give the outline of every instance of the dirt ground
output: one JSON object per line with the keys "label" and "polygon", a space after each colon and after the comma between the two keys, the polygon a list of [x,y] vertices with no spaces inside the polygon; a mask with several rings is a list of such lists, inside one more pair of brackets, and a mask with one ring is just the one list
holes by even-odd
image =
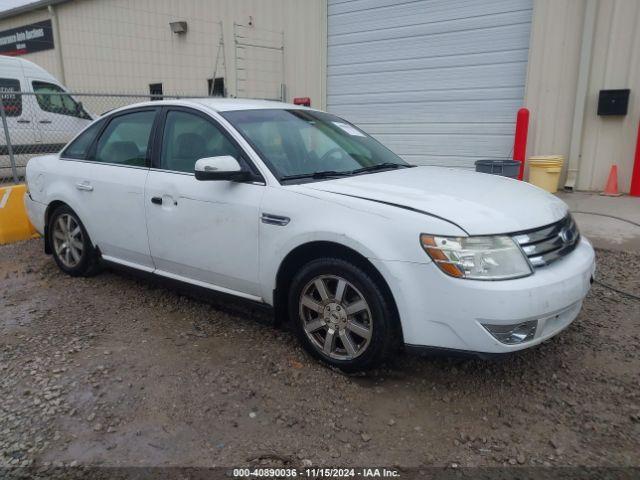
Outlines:
{"label": "dirt ground", "polygon": [[[310,360],[287,331],[268,324],[268,316],[245,306],[193,299],[156,282],[109,270],[93,278],[72,278],[61,274],[50,257],[43,254],[39,239],[0,248],[0,465],[216,466],[269,465],[400,466],[628,466],[640,464],[640,302],[595,284],[578,319],[568,330],[539,347],[496,362],[398,355],[388,366],[365,375],[347,376]],[[640,257],[628,253],[599,251],[599,279],[629,292],[640,293]]]}

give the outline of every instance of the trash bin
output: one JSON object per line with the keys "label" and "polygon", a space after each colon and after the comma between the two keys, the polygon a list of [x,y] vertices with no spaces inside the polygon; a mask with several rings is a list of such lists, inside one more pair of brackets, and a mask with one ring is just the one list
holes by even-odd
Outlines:
{"label": "trash bin", "polygon": [[520,166],[520,162],[512,160],[479,160],[475,162],[476,172],[486,173],[508,177],[514,179],[518,177]]}
{"label": "trash bin", "polygon": [[529,183],[537,186],[551,193],[556,193],[558,189],[558,185],[562,170],[564,157],[559,155],[552,155],[548,156],[538,156],[530,157],[528,161],[529,167]]}

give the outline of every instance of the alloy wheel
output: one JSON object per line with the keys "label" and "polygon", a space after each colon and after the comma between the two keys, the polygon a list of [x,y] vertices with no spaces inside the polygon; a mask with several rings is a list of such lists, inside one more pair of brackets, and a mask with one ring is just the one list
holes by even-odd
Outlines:
{"label": "alloy wheel", "polygon": [[82,230],[77,220],[70,214],[64,213],[57,218],[53,226],[52,239],[55,252],[60,261],[68,268],[73,268],[77,266],[82,259],[84,248],[84,242]]}
{"label": "alloy wheel", "polygon": [[321,275],[312,280],[303,288],[299,301],[299,313],[303,324],[304,332],[315,348],[328,357],[339,360],[352,360],[365,352],[371,340],[373,325],[371,311],[365,298],[359,290],[351,283],[342,277],[329,275]]}

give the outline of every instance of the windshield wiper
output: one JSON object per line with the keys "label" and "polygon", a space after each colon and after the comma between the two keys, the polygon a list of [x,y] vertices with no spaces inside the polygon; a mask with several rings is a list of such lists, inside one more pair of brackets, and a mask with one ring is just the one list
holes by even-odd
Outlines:
{"label": "windshield wiper", "polygon": [[349,173],[353,174],[357,174],[366,172],[370,172],[387,169],[409,168],[413,166],[413,165],[396,164],[396,163],[388,162],[369,166],[353,170]]}
{"label": "windshield wiper", "polygon": [[348,171],[341,171],[343,172],[335,171],[319,171],[317,172],[308,173],[302,174],[290,175],[282,177],[281,176],[281,180],[290,180],[310,178],[315,179],[319,179],[335,177],[346,176],[350,175],[354,172]]}
{"label": "windshield wiper", "polygon": [[388,162],[365,167],[349,171],[320,171],[308,173],[292,175],[281,177],[281,180],[292,180],[309,178],[316,179],[322,179],[327,178],[349,176],[367,172],[369,172],[387,169],[410,168],[415,165],[407,165]]}

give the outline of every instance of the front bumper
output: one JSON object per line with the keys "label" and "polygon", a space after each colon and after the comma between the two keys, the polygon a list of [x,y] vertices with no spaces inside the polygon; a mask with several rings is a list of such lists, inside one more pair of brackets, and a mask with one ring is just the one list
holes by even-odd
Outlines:
{"label": "front bumper", "polygon": [[[588,293],[595,268],[595,255],[591,245],[584,237],[572,253],[548,266],[536,269],[534,274],[525,278],[502,281],[477,281],[452,278],[444,274],[433,263],[423,264],[375,260],[371,260],[386,277],[399,310],[405,343],[414,347],[432,347],[490,354],[513,352],[536,345],[557,334],[569,325],[578,315],[584,298]],[[508,345],[496,340],[481,324],[507,325],[530,321],[535,319],[539,323],[533,339],[518,344]]]}

